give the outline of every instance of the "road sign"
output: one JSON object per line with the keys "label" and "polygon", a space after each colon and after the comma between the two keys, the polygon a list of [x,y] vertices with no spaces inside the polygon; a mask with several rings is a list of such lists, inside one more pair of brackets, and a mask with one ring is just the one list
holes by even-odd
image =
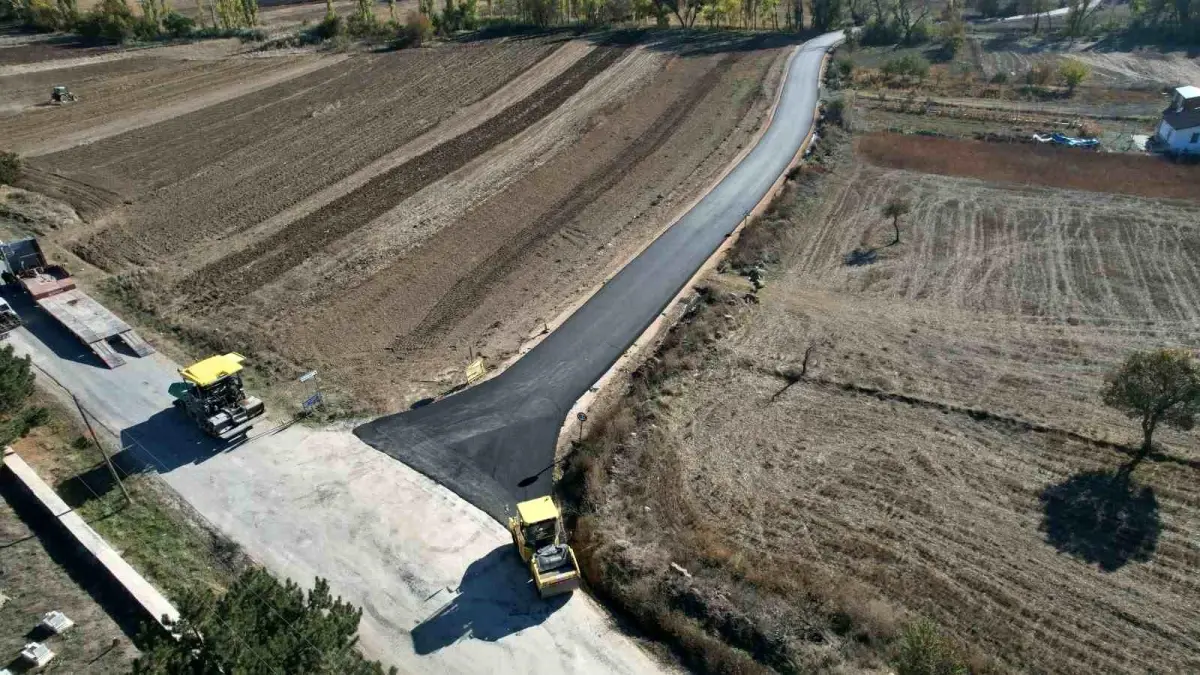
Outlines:
{"label": "road sign", "polygon": [[478,357],[468,365],[465,371],[467,384],[470,385],[482,378],[486,373],[486,368],[482,357]]}
{"label": "road sign", "polygon": [[319,391],[304,401],[303,406],[303,410],[309,410],[317,405],[322,404],[322,397]]}
{"label": "road sign", "polygon": [[299,379],[300,382],[307,382],[315,378],[317,374],[317,370],[313,370],[306,373],[300,376]]}
{"label": "road sign", "polygon": [[577,420],[580,422],[586,422],[588,418],[587,417],[586,413],[580,411],[577,415]]}

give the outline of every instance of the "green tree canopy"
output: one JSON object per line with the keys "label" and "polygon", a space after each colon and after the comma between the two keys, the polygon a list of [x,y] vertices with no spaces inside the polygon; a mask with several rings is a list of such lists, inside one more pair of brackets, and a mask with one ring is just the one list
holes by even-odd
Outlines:
{"label": "green tree canopy", "polygon": [[0,414],[10,414],[18,410],[25,401],[32,393],[34,385],[34,375],[31,370],[31,363],[28,356],[16,356],[11,345],[4,345],[0,350]]}
{"label": "green tree canopy", "polygon": [[1153,434],[1160,422],[1184,430],[1191,429],[1200,410],[1200,366],[1189,351],[1181,349],[1162,349],[1153,351],[1132,353],[1119,368],[1108,376],[1102,399],[1108,405],[1120,410],[1131,418],[1140,419],[1144,439],[1137,459],[1144,458],[1152,449]]}
{"label": "green tree canopy", "polygon": [[356,648],[361,609],[331,596],[327,582],[319,577],[307,595],[294,581],[281,583],[262,568],[251,568],[242,574],[224,595],[219,596],[209,589],[195,589],[178,601],[181,620],[172,627],[179,639],[158,632],[152,636],[143,654],[133,665],[133,675],[209,675],[217,673],[248,675],[273,675],[298,673],[329,675],[381,675],[385,672],[380,663],[365,660]]}

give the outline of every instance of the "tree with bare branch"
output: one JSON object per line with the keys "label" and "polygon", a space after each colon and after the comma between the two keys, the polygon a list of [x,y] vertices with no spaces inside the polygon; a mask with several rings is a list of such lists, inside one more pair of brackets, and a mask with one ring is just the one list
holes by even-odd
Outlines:
{"label": "tree with bare branch", "polygon": [[911,205],[905,200],[898,198],[893,198],[884,206],[883,211],[884,216],[892,219],[895,235],[892,245],[899,244],[901,240],[900,236],[899,219],[911,211]]}

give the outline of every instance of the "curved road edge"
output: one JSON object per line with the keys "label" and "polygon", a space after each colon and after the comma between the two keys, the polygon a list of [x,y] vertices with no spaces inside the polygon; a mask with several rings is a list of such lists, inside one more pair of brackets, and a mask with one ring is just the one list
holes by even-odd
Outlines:
{"label": "curved road edge", "polygon": [[556,442],[566,414],[662,315],[663,310],[726,243],[750,213],[767,201],[805,146],[815,125],[820,77],[828,52],[844,38],[840,30],[806,41],[791,55],[776,109],[760,140],[727,175],[538,345],[497,377],[423,408],[379,418],[355,429],[355,434],[371,446],[398,459],[449,488],[503,523],[515,502],[551,493]]}

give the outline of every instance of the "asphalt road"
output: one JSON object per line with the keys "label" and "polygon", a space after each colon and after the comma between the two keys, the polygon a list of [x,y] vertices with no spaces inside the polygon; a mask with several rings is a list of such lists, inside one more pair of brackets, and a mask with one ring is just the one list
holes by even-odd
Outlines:
{"label": "asphalt road", "polygon": [[[704,262],[760,201],[796,155],[814,123],[822,61],[827,51],[842,39],[841,30],[805,42],[791,56],[779,104],[771,124],[756,147],[718,185],[572,315],[566,322],[501,375],[431,405],[378,419],[353,430],[366,443],[402,461],[444,485],[502,523],[518,501],[551,493],[553,471],[543,471],[553,463],[558,433],[570,408],[622,355],[666,307]],[[519,484],[536,475],[537,479],[522,488]]]}
{"label": "asphalt road", "polygon": [[[645,675],[661,672],[659,665],[614,625],[603,609],[582,592],[547,603],[538,597],[504,527],[445,489],[401,463],[374,450],[344,429],[314,429],[298,425],[272,428],[271,421],[261,420],[244,443],[216,444],[173,407],[166,388],[178,379],[178,366],[160,353],[142,358],[130,356],[122,368],[106,369],[84,345],[21,297],[13,303],[27,324],[10,335],[7,343],[32,358],[41,379],[53,378],[77,396],[112,449],[118,466],[154,470],[193,509],[275,574],[308,587],[318,575],[330,581],[333,592],[365,610],[358,629],[364,653],[406,673],[525,673],[541,671],[587,675]],[[64,391],[48,385],[50,392],[63,397]]]}

